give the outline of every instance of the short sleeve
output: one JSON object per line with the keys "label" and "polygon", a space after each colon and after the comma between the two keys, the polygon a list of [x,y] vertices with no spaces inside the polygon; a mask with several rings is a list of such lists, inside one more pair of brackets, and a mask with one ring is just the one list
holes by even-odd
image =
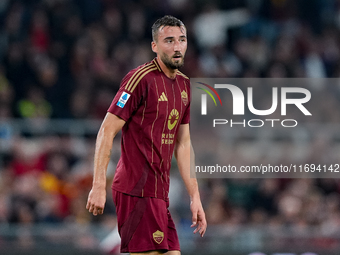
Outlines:
{"label": "short sleeve", "polygon": [[186,124],[190,123],[190,106],[191,100],[190,85],[187,87],[189,87],[188,94],[188,104],[185,110],[182,120],[181,124]]}
{"label": "short sleeve", "polygon": [[138,81],[138,83],[132,84],[131,80],[132,81],[134,76],[135,70],[133,70],[126,75],[123,79],[121,83],[120,87],[113,100],[108,110],[108,112],[112,113],[126,121],[128,121],[131,116],[138,108],[143,98],[143,80]]}
{"label": "short sleeve", "polygon": [[184,113],[181,124],[186,124],[190,123],[190,102]]}

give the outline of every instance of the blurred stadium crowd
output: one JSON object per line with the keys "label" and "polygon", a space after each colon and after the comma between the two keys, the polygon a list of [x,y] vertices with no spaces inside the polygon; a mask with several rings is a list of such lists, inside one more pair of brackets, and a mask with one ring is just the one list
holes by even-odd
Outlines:
{"label": "blurred stadium crowd", "polygon": [[[162,1],[152,0],[139,1],[103,0],[1,0],[0,5],[0,202],[0,223],[67,222],[114,222],[114,208],[109,197],[105,216],[92,218],[85,209],[85,202],[91,184],[93,151],[95,138],[94,133],[84,137],[61,135],[34,136],[6,132],[6,123],[13,119],[22,119],[35,121],[61,119],[102,119],[124,75],[130,70],[154,57],[150,47],[151,37],[151,26],[157,18],[166,14],[171,14],[181,19],[187,25],[189,45],[182,71],[190,77],[340,77],[340,0],[217,0],[213,1],[167,0]],[[293,180],[273,179],[254,180],[232,179],[228,180],[202,180],[201,188],[209,224],[232,226],[247,224],[293,225],[299,229],[309,226],[319,226],[322,231],[331,234],[340,233],[340,182],[336,179],[297,179]],[[172,207],[177,221],[190,220],[187,201],[182,201],[185,191],[174,172],[173,184],[178,193],[174,195]],[[117,138],[109,172],[109,183],[119,154],[119,138]]]}

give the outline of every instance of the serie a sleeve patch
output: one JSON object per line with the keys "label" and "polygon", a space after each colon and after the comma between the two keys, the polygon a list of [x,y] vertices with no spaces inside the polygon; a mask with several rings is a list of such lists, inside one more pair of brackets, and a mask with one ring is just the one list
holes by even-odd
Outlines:
{"label": "serie a sleeve patch", "polygon": [[117,107],[118,105],[119,107],[124,108],[124,107],[126,103],[130,97],[130,94],[129,94],[125,92],[123,92],[119,99],[117,103]]}

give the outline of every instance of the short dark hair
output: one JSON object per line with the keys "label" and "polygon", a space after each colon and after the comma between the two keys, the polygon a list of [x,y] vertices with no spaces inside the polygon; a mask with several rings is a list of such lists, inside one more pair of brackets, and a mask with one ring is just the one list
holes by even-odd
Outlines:
{"label": "short dark hair", "polygon": [[185,26],[183,22],[175,17],[174,17],[170,15],[165,15],[165,16],[159,19],[153,24],[152,29],[152,35],[153,41],[157,41],[157,36],[159,29],[163,26],[173,26],[182,27],[182,25],[185,29]]}

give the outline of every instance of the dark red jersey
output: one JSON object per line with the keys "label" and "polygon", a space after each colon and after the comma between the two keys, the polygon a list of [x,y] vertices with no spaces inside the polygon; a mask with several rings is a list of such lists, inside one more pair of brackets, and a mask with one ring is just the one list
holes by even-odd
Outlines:
{"label": "dark red jersey", "polygon": [[122,129],[121,156],[117,166],[112,188],[117,191],[136,196],[161,198],[165,200],[168,198],[169,186],[169,176],[174,147],[177,135],[180,125],[189,123],[190,117],[190,83],[187,77],[178,71],[175,79],[168,78],[162,71],[156,59],[130,71],[123,79],[120,88],[112,102],[108,112],[112,113],[126,121]]}

